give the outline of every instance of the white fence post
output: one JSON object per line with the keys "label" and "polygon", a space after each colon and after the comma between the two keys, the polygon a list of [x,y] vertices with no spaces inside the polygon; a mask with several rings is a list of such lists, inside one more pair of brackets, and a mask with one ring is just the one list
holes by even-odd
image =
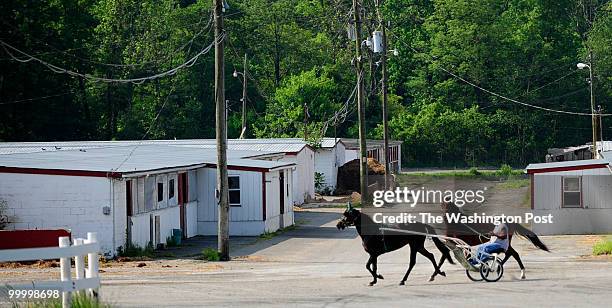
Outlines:
{"label": "white fence post", "polygon": [[[85,272],[84,255],[79,255],[75,256],[75,278],[77,281],[82,279],[85,278]],[[74,246],[79,246],[84,244],[84,240],[81,238],[79,238],[74,240]],[[78,291],[78,294],[82,294],[82,291]]]}
{"label": "white fence post", "polygon": [[[88,269],[86,272],[86,278],[94,278],[99,276],[98,272],[99,266],[98,264],[99,260],[97,252],[90,252],[88,255]],[[86,243],[89,244],[97,243],[97,233],[93,232],[87,232],[87,238]],[[99,289],[95,288],[96,289],[92,288],[88,290],[91,297],[98,299],[99,294]]]}
{"label": "white fence post", "polygon": [[[71,282],[71,257],[62,257],[60,259],[61,281],[64,282]],[[62,296],[62,307],[67,308],[71,306],[71,292],[63,289]],[[59,237],[59,248],[70,247],[70,241],[69,237]]]}
{"label": "white fence post", "polygon": [[[36,260],[41,260],[60,259],[60,281],[55,280],[45,281],[34,281],[23,284],[13,284],[9,283],[5,285],[8,288],[22,290],[56,290],[62,293],[62,307],[70,307],[72,301],[71,292],[76,292],[88,294],[94,299],[98,301],[98,290],[100,287],[100,280],[98,272],[99,264],[98,254],[100,250],[100,247],[95,233],[88,233],[87,243],[84,243],[83,239],[76,239],[71,247],[69,237],[58,237],[59,247],[48,247],[28,248],[0,250],[0,262],[14,262]],[[74,256],[76,273],[74,280],[71,276],[71,261]],[[88,255],[87,270],[85,271],[84,255]]]}

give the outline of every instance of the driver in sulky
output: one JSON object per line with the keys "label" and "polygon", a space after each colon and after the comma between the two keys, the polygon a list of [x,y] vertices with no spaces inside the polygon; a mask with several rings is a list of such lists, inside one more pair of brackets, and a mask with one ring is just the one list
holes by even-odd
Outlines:
{"label": "driver in sulky", "polygon": [[500,223],[495,226],[494,230],[490,233],[491,235],[489,242],[482,244],[477,246],[477,251],[476,260],[472,260],[473,264],[478,264],[478,260],[482,262],[486,261],[490,256],[491,254],[495,253],[506,252],[509,246],[508,231],[508,226],[504,223]]}

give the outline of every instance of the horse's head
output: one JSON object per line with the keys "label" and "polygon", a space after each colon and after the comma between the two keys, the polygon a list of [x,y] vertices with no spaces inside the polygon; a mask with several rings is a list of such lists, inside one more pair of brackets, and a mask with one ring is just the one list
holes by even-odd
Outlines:
{"label": "horse's head", "polygon": [[356,222],[360,217],[360,211],[352,207],[351,203],[350,202],[347,204],[347,208],[343,214],[343,217],[338,221],[337,226],[338,229],[344,229],[351,226],[354,226]]}

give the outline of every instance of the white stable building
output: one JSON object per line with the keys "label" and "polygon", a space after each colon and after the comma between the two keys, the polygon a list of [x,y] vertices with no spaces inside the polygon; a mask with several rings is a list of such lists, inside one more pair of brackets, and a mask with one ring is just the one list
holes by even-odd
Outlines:
{"label": "white stable building", "polygon": [[531,208],[535,215],[545,215],[552,214],[554,223],[550,224],[533,224],[531,229],[538,234],[545,235],[580,234],[607,234],[612,233],[612,152],[602,152],[602,159],[594,159],[534,164],[530,164],[526,169],[531,181]]}
{"label": "white stable building", "polygon": [[[161,145],[143,145],[139,146],[108,146],[93,148],[57,149],[33,152],[0,155],[0,199],[8,202],[9,229],[40,229],[69,228],[75,237],[84,237],[87,232],[97,232],[105,255],[113,255],[129,241],[140,246],[164,244],[174,229],[180,229],[186,237],[216,234],[218,202],[216,196],[216,153],[214,149]],[[256,235],[277,230],[293,224],[293,172],[296,163],[282,161],[283,152],[244,151],[233,150],[228,152],[230,212],[230,235]]]}
{"label": "white stable building", "polygon": [[[315,157],[315,150],[300,138],[270,138],[268,139],[228,139],[228,154],[232,151],[248,151],[281,153],[285,155],[272,156],[264,159],[295,163],[293,182],[293,204],[300,205],[315,197],[314,181]],[[77,141],[55,142],[18,142],[0,143],[0,154],[31,153],[86,149],[114,146],[143,145],[168,145],[186,147],[207,148],[212,149],[216,148],[216,139],[186,139],[184,140],[155,140],[133,141]]]}

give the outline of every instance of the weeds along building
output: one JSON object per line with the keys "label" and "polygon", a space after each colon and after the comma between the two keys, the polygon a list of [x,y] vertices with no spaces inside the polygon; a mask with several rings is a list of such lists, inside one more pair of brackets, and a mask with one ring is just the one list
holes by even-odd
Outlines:
{"label": "weeds along building", "polygon": [[553,224],[533,224],[533,232],[544,235],[583,234],[607,234],[612,233],[612,151],[601,153],[602,158],[570,161],[530,164],[526,169],[531,181],[531,207],[535,215],[553,214]]}
{"label": "weeds along building", "polygon": [[[7,202],[8,229],[42,229],[63,228],[70,229],[75,237],[85,237],[86,232],[97,232],[104,253],[111,256],[128,241],[139,246],[164,244],[174,229],[180,229],[186,237],[216,234],[218,201],[216,194],[216,149],[193,146],[154,144],[116,146],[100,143],[89,147],[58,145],[48,150],[20,148],[10,148],[4,143],[4,154],[0,156],[0,199]],[[296,163],[284,161],[285,152],[229,150],[228,154],[230,214],[230,235],[258,235],[265,232],[271,232],[293,224],[293,179]]]}

